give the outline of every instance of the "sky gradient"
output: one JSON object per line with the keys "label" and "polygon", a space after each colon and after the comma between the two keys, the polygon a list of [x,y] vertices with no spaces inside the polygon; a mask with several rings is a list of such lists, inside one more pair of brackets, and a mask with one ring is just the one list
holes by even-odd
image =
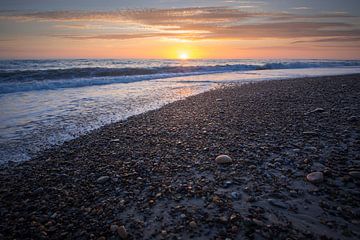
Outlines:
{"label": "sky gradient", "polygon": [[6,59],[19,58],[163,58],[177,58],[186,55],[190,58],[313,58],[360,59],[360,0],[322,0],[312,1],[308,0],[286,1],[282,0],[250,1],[227,0],[223,1],[199,0],[195,1],[175,0],[140,1],[90,0],[65,0],[61,1],[49,0],[2,0],[0,10],[0,58]]}

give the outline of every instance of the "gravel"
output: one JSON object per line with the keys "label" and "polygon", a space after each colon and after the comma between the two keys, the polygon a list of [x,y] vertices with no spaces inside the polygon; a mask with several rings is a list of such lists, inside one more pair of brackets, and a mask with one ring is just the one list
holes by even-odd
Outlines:
{"label": "gravel", "polygon": [[[41,156],[21,164],[10,164],[0,169],[0,239],[7,239],[243,239],[360,239],[360,125],[359,121],[360,103],[360,75],[343,76],[310,78],[261,82],[253,84],[227,86],[169,104],[158,110],[148,112],[102,128],[45,152]],[[324,180],[316,184],[307,181],[306,176],[313,171],[321,171]],[[231,155],[231,164],[218,164],[215,160],[218,155]]]}

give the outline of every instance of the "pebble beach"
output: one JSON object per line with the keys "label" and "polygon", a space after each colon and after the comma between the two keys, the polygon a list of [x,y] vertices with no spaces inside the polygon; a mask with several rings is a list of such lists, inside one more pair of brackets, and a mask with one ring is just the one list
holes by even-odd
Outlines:
{"label": "pebble beach", "polygon": [[150,111],[103,127],[42,153],[39,157],[20,163],[10,163],[0,167],[0,239],[248,239],[360,239],[360,74],[353,75],[318,77],[258,82],[241,85],[229,84],[210,91],[168,104],[157,110]]}

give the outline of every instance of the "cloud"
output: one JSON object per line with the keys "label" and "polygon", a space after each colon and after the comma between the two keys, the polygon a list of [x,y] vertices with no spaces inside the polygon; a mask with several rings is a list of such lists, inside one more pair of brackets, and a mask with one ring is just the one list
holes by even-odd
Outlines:
{"label": "cloud", "polygon": [[[279,12],[246,11],[243,9],[227,7],[199,7],[194,8],[148,9],[133,9],[110,11],[56,11],[34,12],[0,12],[0,19],[6,19],[18,21],[39,21],[64,22],[56,25],[72,24],[81,32],[81,26],[87,26],[103,24],[125,25],[130,23],[134,27],[126,32],[106,32],[106,27],[100,33],[92,34],[85,32],[81,34],[57,35],[55,36],[76,39],[125,39],[157,37],[162,38],[166,37],[191,40],[214,39],[249,39],[280,38],[284,39],[318,37],[328,38],[349,37],[360,37],[360,27],[348,22],[343,19],[355,17],[343,12],[328,12],[317,14],[298,14]],[[75,22],[81,22],[78,26]]]}
{"label": "cloud", "polygon": [[179,38],[179,37],[190,40],[194,40],[198,39],[197,37],[190,34],[182,33],[183,34],[175,33],[126,33],[124,34],[108,34],[90,35],[86,36],[78,35],[53,35],[53,37],[58,37],[71,39],[80,40],[100,39],[105,40],[125,40],[130,39],[149,38],[157,37],[174,38]]}
{"label": "cloud", "polygon": [[360,36],[356,37],[342,37],[324,38],[312,40],[305,40],[291,42],[294,44],[307,43],[335,43],[333,42],[339,43],[348,42],[352,42],[360,44]]}
{"label": "cloud", "polygon": [[239,21],[254,18],[266,18],[269,20],[276,20],[280,18],[285,20],[306,19],[328,18],[339,17],[354,17],[345,12],[326,12],[322,14],[312,15],[301,15],[282,12],[266,12],[246,11],[242,9],[229,7],[193,7],[191,8],[152,9],[133,9],[109,11],[54,11],[32,12],[8,11],[0,11],[0,18],[5,19],[23,20],[56,21],[126,21],[124,22],[131,21],[158,24],[156,23],[171,23],[185,21],[199,21],[204,22],[208,21],[215,22],[226,22]]}
{"label": "cloud", "polygon": [[293,10],[309,10],[312,8],[308,7],[302,6],[300,7],[296,7],[290,8]]}

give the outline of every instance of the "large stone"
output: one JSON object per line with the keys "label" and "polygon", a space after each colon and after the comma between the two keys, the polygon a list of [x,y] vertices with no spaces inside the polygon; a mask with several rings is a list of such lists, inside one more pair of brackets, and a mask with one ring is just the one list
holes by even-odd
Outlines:
{"label": "large stone", "polygon": [[313,172],[309,174],[306,177],[307,180],[312,183],[319,183],[323,181],[324,177],[323,178],[323,173],[321,172]]}
{"label": "large stone", "polygon": [[232,163],[232,159],[227,155],[220,155],[216,157],[215,162],[219,164],[227,164]]}

